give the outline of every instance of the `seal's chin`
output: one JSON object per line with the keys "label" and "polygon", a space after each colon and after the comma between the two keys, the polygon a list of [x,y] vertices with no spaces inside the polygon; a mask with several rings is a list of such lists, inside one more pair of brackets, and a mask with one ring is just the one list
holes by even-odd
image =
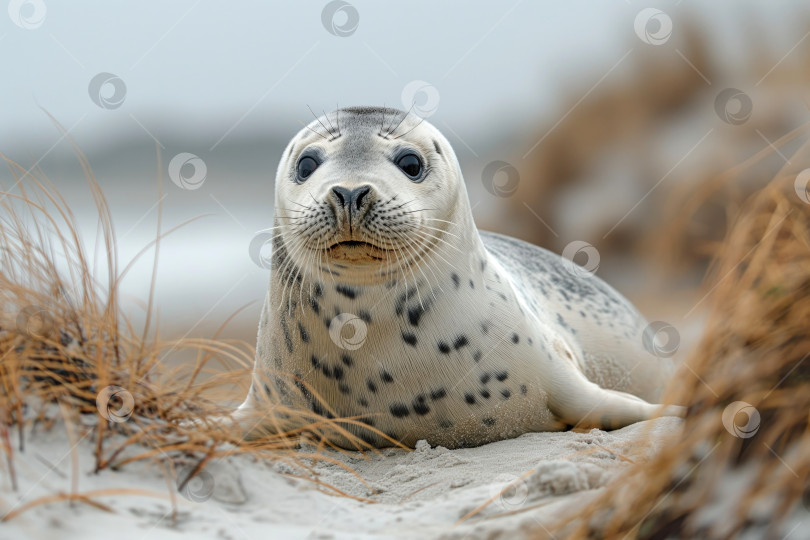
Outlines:
{"label": "seal's chin", "polygon": [[385,261],[391,256],[387,254],[388,250],[382,248],[374,244],[363,241],[349,240],[336,243],[326,249],[331,260],[337,260],[354,264],[365,265],[377,264]]}

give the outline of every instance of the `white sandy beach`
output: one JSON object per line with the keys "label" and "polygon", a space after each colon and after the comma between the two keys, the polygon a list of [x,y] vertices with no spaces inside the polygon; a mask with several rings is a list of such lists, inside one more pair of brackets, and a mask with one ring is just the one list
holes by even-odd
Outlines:
{"label": "white sandy beach", "polygon": [[[325,455],[353,469],[362,479],[334,463],[315,463],[317,479],[355,497],[373,500],[374,504],[323,493],[314,483],[290,477],[304,472],[286,463],[263,462],[247,456],[233,456],[214,463],[188,485],[188,497],[201,499],[196,503],[178,494],[176,484],[159,465],[141,462],[93,475],[93,446],[89,438],[79,441],[72,453],[63,425],[26,435],[24,453],[14,453],[18,490],[12,491],[7,470],[1,475],[0,496],[4,513],[39,497],[60,493],[123,489],[149,491],[164,498],[135,495],[94,496],[113,513],[82,503],[57,502],[34,508],[0,526],[0,539],[107,539],[186,538],[227,540],[275,538],[330,539],[357,538],[517,538],[520,532],[541,528],[567,512],[576,512],[606,484],[636,462],[646,459],[680,432],[681,419],[661,418],[613,431],[534,433],[476,448],[449,450],[420,442],[414,452],[392,449],[369,455],[329,452]],[[175,493],[179,513],[174,521],[169,493]],[[491,500],[489,505],[462,521],[466,516]],[[314,450],[303,446],[302,455]]]}

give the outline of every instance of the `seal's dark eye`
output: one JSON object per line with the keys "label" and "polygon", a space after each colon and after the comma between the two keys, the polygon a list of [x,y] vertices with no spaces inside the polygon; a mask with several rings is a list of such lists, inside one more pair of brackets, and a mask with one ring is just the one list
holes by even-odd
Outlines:
{"label": "seal's dark eye", "polygon": [[405,174],[413,180],[416,180],[420,178],[422,171],[422,164],[418,156],[414,154],[405,154],[397,160],[396,164]]}
{"label": "seal's dark eye", "polygon": [[298,181],[301,182],[305,181],[317,168],[319,164],[315,159],[309,156],[304,156],[306,157],[301,158],[297,166],[297,171]]}

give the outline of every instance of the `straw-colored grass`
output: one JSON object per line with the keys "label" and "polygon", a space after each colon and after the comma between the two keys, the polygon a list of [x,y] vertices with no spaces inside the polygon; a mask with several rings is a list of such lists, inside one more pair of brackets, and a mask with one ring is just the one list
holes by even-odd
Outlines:
{"label": "straw-colored grass", "polygon": [[689,404],[689,412],[677,442],[646,463],[639,464],[608,488],[589,509],[564,521],[555,531],[556,537],[595,538],[732,538],[747,530],[754,537],[782,538],[790,532],[787,518],[803,504],[810,511],[810,303],[810,205],[804,202],[793,187],[798,173],[810,165],[808,142],[796,154],[775,179],[744,204],[717,256],[707,284],[705,302],[711,308],[703,339],[669,388],[669,401]]}
{"label": "straw-colored grass", "polygon": [[[29,171],[1,154],[14,178],[14,186],[0,187],[0,450],[2,462],[16,489],[15,454],[24,450],[27,431],[37,426],[64,425],[72,442],[83,436],[94,442],[95,470],[114,469],[147,459],[158,463],[167,473],[170,498],[209,462],[229,455],[247,453],[266,459],[287,461],[326,493],[348,496],[316,479],[311,465],[320,459],[346,466],[319,451],[339,435],[360,450],[373,450],[344,427],[349,424],[366,426],[355,419],[325,418],[306,410],[294,410],[278,404],[268,406],[269,422],[281,418],[289,428],[246,443],[228,422],[209,421],[229,413],[222,404],[234,403],[234,386],[249,379],[255,352],[252,344],[219,338],[220,331],[210,338],[163,339],[154,316],[153,289],[144,292],[146,316],[143,327],[135,328],[121,308],[119,293],[121,282],[135,261],[119,268],[111,213],[84,155],[73,145],[97,209],[103,259],[101,276],[94,273],[96,263],[79,236],[77,222],[65,200],[40,170]],[[6,521],[35,506],[53,501],[78,501],[104,508],[97,499],[108,492],[72,493],[22,502],[12,512],[0,499],[0,518]],[[169,368],[161,359],[178,351],[192,352],[196,360]],[[140,256],[154,248],[156,269],[161,239],[174,230],[162,231],[159,219],[155,241],[142,249]],[[294,450],[302,435],[317,444],[312,454]],[[178,479],[177,464],[191,470]],[[218,363],[230,366],[231,370],[216,369]]]}

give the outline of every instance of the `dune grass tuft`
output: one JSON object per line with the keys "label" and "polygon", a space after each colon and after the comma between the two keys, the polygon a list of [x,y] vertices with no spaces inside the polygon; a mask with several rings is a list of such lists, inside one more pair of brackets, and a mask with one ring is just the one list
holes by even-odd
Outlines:
{"label": "dune grass tuft", "polygon": [[810,511],[810,312],[810,207],[794,182],[803,167],[810,166],[810,143],[806,143],[769,185],[745,202],[716,257],[703,301],[711,308],[702,341],[670,385],[668,401],[688,404],[689,409],[682,433],[675,443],[646,463],[641,463],[607,487],[604,493],[585,511],[562,521],[554,532],[559,537],[588,538],[731,538],[746,532],[754,537],[782,538],[789,533],[796,511]]}
{"label": "dune grass tuft", "polygon": [[[16,490],[15,454],[24,450],[26,435],[32,429],[64,424],[72,443],[80,438],[93,441],[96,472],[146,460],[154,461],[167,473],[170,500],[174,500],[173,487],[181,489],[210,462],[234,454],[250,454],[265,460],[284,461],[325,492],[341,496],[349,495],[317,480],[311,464],[323,459],[347,467],[322,453],[338,435],[360,450],[375,450],[344,428],[350,423],[377,432],[356,419],[324,418],[308,410],[296,410],[277,404],[268,407],[269,422],[278,418],[297,426],[246,443],[229,423],[209,421],[227,415],[234,401],[234,390],[249,381],[255,353],[254,345],[218,337],[230,319],[210,338],[163,339],[154,315],[153,288],[144,292],[145,323],[137,329],[121,309],[120,284],[135,260],[119,268],[112,216],[87,160],[74,143],[76,155],[83,168],[97,210],[100,246],[88,253],[69,205],[40,169],[29,171],[1,154],[16,183],[0,189],[0,458]],[[1,519],[10,520],[29,508],[53,501],[77,501],[103,508],[98,498],[112,493],[103,492],[59,494],[23,503],[14,508],[0,500]],[[171,352],[191,353],[194,360],[173,368],[161,361]],[[155,240],[142,250],[139,257],[153,249],[156,269],[161,239],[174,230],[162,231],[160,219]],[[310,454],[296,449],[302,435],[316,448]],[[93,256],[101,247],[103,262],[100,266]]]}

